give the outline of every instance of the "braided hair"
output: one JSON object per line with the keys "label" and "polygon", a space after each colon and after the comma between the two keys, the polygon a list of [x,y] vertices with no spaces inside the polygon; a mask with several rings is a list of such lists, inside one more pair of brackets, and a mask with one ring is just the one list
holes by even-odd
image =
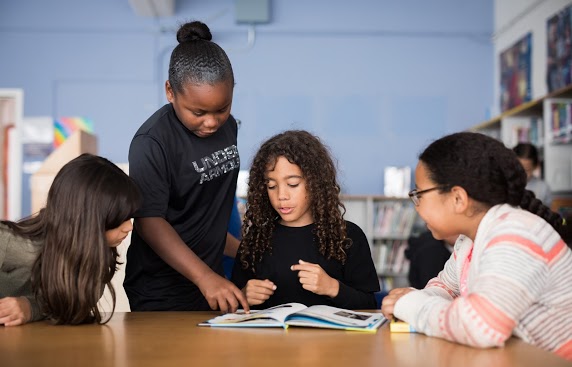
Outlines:
{"label": "braided hair", "polygon": [[487,208],[504,203],[514,206],[518,206],[544,219],[557,231],[566,242],[570,241],[567,226],[560,215],[552,211],[538,199],[532,191],[526,190],[527,176],[515,153],[506,147],[498,140],[479,133],[467,132],[461,132],[449,135],[437,140],[431,144],[420,154],[419,159],[426,165],[431,180],[442,187],[441,191],[449,190],[454,186],[463,187],[469,196]]}
{"label": "braided hair", "polygon": [[230,61],[224,50],[217,44],[211,41],[212,35],[208,26],[201,22],[197,21],[182,24],[177,33],[177,40],[179,43],[172,52],[170,60],[168,75],[170,85],[175,93],[182,93],[184,85],[191,83],[199,85],[206,84],[213,85],[220,82],[229,81],[234,85],[234,75]]}

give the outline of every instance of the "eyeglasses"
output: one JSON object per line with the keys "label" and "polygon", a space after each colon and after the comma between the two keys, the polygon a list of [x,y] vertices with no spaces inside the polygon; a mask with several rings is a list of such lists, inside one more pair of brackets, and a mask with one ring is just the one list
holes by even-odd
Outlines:
{"label": "eyeglasses", "polygon": [[416,189],[411,190],[408,194],[409,198],[411,199],[415,206],[419,206],[419,203],[420,195],[428,192],[440,189],[443,189],[449,186],[447,185],[440,185],[427,189],[419,191]]}

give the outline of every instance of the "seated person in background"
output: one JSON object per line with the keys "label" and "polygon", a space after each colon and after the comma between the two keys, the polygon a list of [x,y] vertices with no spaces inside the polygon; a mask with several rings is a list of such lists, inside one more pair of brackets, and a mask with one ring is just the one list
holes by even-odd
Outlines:
{"label": "seated person in background", "polygon": [[343,219],[342,204],[339,197],[340,187],[336,179],[336,169],[328,150],[318,138],[305,131],[287,131],[271,138],[263,144],[254,158],[250,172],[247,200],[247,209],[245,214],[241,241],[231,280],[244,292],[249,305],[264,308],[297,301],[306,305],[326,305],[348,309],[373,309],[377,307],[374,292],[379,291],[379,283],[366,236],[358,226]]}
{"label": "seated person in background", "polygon": [[115,293],[111,281],[118,265],[118,254],[116,248],[132,229],[131,219],[140,202],[140,194],[133,180],[114,164],[106,159],[88,154],[83,154],[64,165],[55,177],[47,196],[46,206],[35,215],[17,222],[2,221],[0,225],[0,325],[11,326],[39,320],[46,317],[56,324],[104,323],[108,321],[98,309],[97,304],[107,285],[112,296],[112,304],[115,309]]}
{"label": "seated person in background", "polygon": [[410,260],[410,264],[408,278],[410,286],[419,289],[424,288],[427,282],[438,275],[451,255],[455,241],[458,236],[453,236],[445,240],[436,240],[428,230],[415,237],[408,238],[408,247],[404,255]]}
{"label": "seated person in background", "polygon": [[535,171],[539,168],[539,160],[537,148],[533,144],[527,143],[519,143],[512,149],[516,154],[526,173],[527,177],[527,182],[526,189],[532,191],[539,200],[545,205],[550,208],[552,205],[552,196],[550,187],[545,181],[535,175]]}

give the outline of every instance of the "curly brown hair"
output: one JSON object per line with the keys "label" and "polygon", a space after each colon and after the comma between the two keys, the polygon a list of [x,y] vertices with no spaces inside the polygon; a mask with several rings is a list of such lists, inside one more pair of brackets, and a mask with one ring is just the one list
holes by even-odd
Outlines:
{"label": "curly brown hair", "polygon": [[345,208],[339,197],[340,187],[336,179],[336,167],[327,147],[315,136],[306,131],[300,130],[289,130],[274,136],[262,144],[254,158],[250,170],[247,200],[247,207],[242,227],[242,240],[239,252],[239,259],[244,269],[250,268],[254,272],[255,264],[261,261],[265,253],[271,253],[271,238],[274,231],[276,222],[280,217],[271,205],[267,191],[267,182],[266,173],[269,168],[274,166],[279,157],[284,157],[291,163],[299,166],[304,176],[315,226],[314,232],[319,252],[328,259],[335,259],[343,263],[347,260],[346,249],[351,246],[351,240],[346,235],[346,223],[343,217],[345,213]]}

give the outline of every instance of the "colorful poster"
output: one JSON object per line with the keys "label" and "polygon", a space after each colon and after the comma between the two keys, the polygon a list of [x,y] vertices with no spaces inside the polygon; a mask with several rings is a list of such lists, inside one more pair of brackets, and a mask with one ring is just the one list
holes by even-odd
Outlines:
{"label": "colorful poster", "polygon": [[562,88],[572,83],[572,22],[571,18],[572,16],[571,5],[558,12],[555,16],[548,19],[547,24],[547,89],[549,93]]}
{"label": "colorful poster", "polygon": [[500,84],[501,82],[500,95],[501,111],[505,111],[531,100],[531,61],[532,33],[528,34],[500,54]]}
{"label": "colorful poster", "polygon": [[93,124],[91,120],[86,118],[80,117],[62,117],[54,120],[54,148],[59,147],[71,134],[77,130],[82,130],[93,134]]}

